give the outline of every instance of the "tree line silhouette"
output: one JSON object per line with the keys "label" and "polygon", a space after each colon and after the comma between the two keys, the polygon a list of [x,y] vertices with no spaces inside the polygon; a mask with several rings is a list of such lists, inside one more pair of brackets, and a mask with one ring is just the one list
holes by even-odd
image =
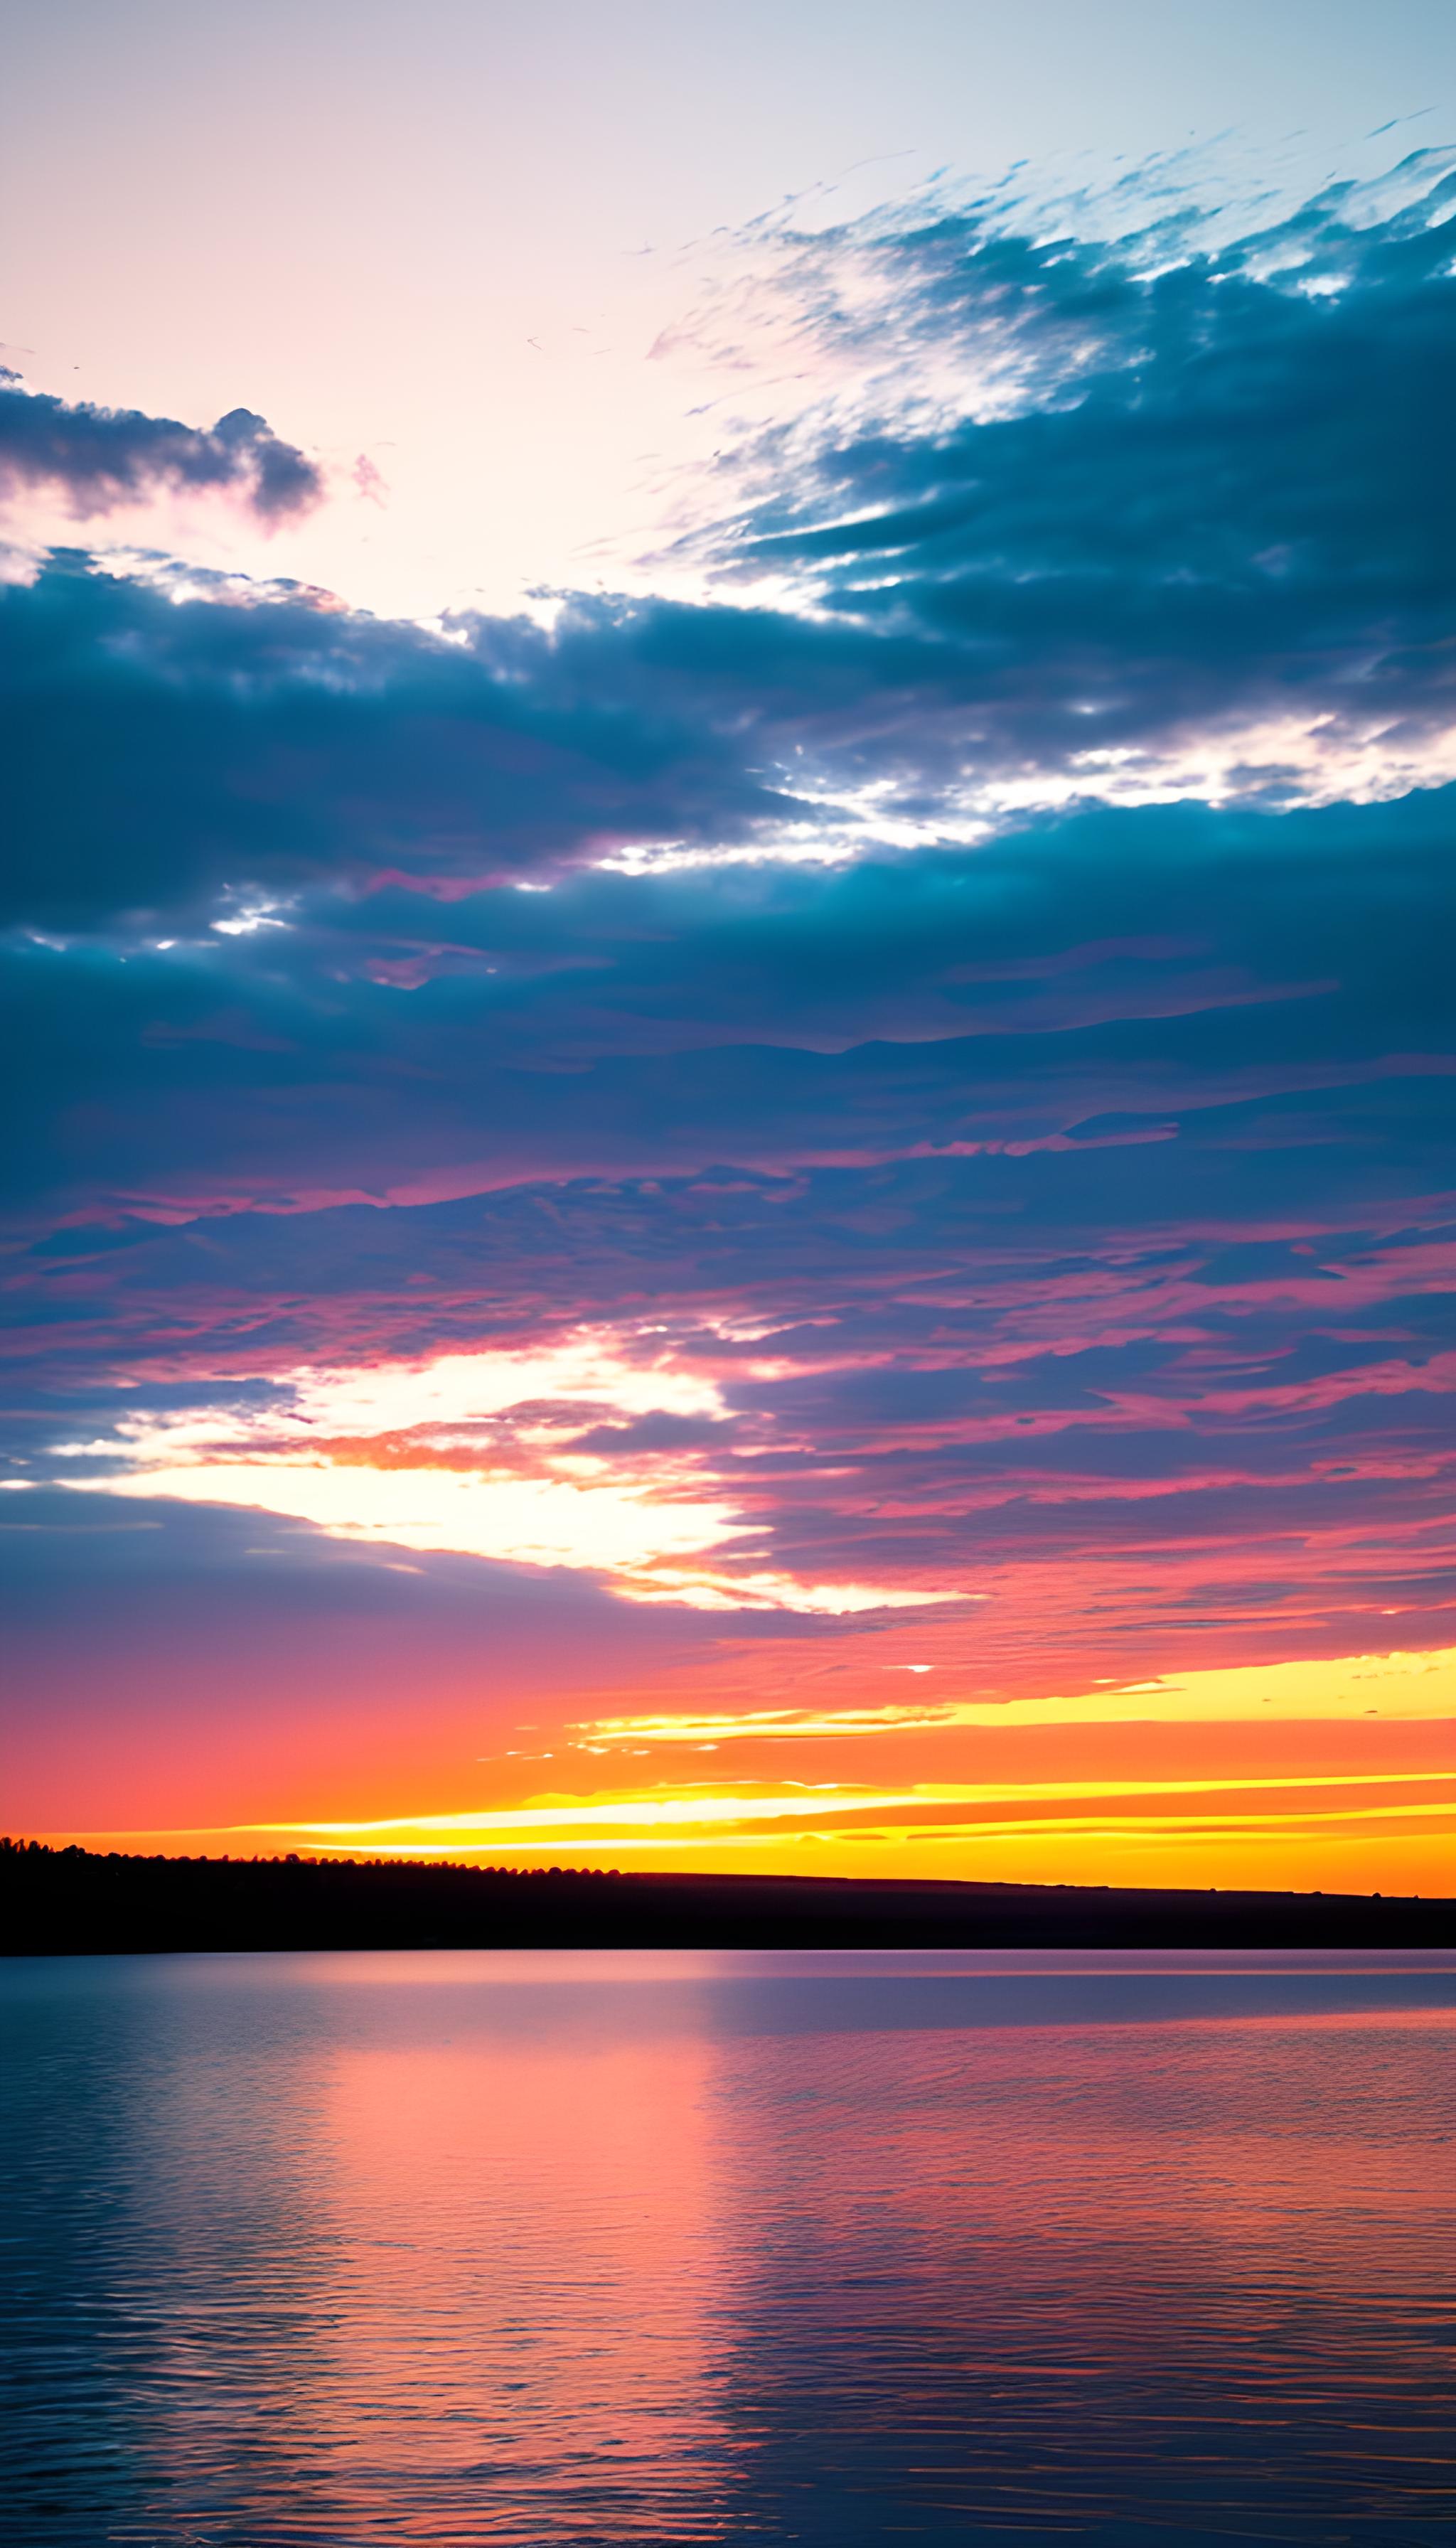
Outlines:
{"label": "tree line silhouette", "polygon": [[1456,1945],[1456,1902],[1392,1896],[1120,1888],[942,1880],[649,1873],[554,1866],[533,1869],[351,1858],[141,1856],[0,1839],[0,1953],[23,1954],[459,1947],[1448,1947]]}

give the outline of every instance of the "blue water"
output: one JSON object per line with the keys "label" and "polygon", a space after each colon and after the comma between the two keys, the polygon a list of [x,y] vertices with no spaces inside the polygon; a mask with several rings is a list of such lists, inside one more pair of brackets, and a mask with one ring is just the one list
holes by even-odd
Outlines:
{"label": "blue water", "polygon": [[25,1960],[0,1967],[4,2044],[4,2524],[18,2541],[372,2548],[378,2543],[821,2542],[1349,2542],[1415,2548],[1456,2539],[1456,1956],[479,1955],[444,1954]]}

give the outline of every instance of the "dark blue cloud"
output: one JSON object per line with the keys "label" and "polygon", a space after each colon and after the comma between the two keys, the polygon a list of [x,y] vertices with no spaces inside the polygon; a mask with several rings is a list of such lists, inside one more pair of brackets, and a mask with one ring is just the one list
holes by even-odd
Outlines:
{"label": "dark blue cloud", "polygon": [[[471,617],[437,634],[341,611],[305,592],[216,586],[190,600],[66,560],[3,597],[13,831],[3,973],[15,1441],[40,1474],[58,1435],[104,1438],[125,1407],[260,1406],[290,1369],[546,1337],[586,1321],[662,1332],[722,1391],[725,1421],[580,1412],[583,1451],[689,1477],[753,1516],[769,1562],[808,1579],[1033,1574],[1054,1635],[1152,1641],[1197,1617],[1257,1643],[1277,1613],[1301,1651],[1353,1651],[1387,1607],[1423,1635],[1449,1592],[1451,1125],[1454,789],[1397,792],[1405,766],[1439,750],[1453,524],[1428,418],[1447,395],[1452,284],[1424,206],[1360,228],[1336,199],[1227,255],[989,239],[969,222],[878,241],[908,343],[1011,328],[1017,397],[986,421],[800,434],[756,456],[796,474],[718,540],[716,563],[813,584],[813,609],[567,598],[553,627]],[[1313,766],[1226,773],[1231,802],[1008,812],[971,848],[952,821],[979,788],[1117,790],[1127,764],[1083,765],[1085,743],[1153,758],[1281,715],[1305,721]],[[1337,792],[1345,748],[1376,726],[1379,801],[1270,810],[1280,794]],[[772,850],[787,828],[857,851],[842,866],[713,863],[722,845]],[[597,864],[613,847],[705,852],[705,864],[630,874]],[[893,849],[884,805],[922,821],[921,848]]]}
{"label": "dark blue cloud", "polygon": [[[258,1375],[655,1321],[718,1377],[727,1420],[581,1421],[583,1451],[687,1473],[761,1521],[768,1562],[803,1577],[1037,1583],[1069,1652],[1092,1618],[1130,1665],[1203,1618],[1254,1651],[1282,1617],[1308,1653],[1361,1647],[1371,1610],[1400,1607],[1403,1637],[1445,1635],[1452,1337],[1441,1270],[1451,1243],[1451,798],[1272,815],[1177,807],[1041,821],[984,848],[852,865],[566,876],[547,894],[302,893],[284,930],[173,948],[14,946],[7,959],[23,1240],[10,1255],[12,1443],[45,1475],[56,1439],[106,1439],[120,1411],[267,1403]],[[318,1209],[326,1195],[429,1193],[460,1201]],[[1017,1603],[976,1635],[989,1654],[1025,1632]]]}
{"label": "dark blue cloud", "polygon": [[234,409],[206,430],[133,410],[117,410],[24,390],[15,374],[0,369],[0,493],[46,485],[62,491],[77,517],[95,516],[145,499],[162,490],[221,491],[237,496],[265,522],[275,522],[306,510],[320,500],[324,487],[319,469],[303,452],[274,433],[265,418],[244,408]]}
{"label": "dark blue cloud", "polygon": [[293,1207],[332,1197],[481,1190],[554,1178],[690,1173],[716,1161],[759,1170],[1057,1140],[1097,1153],[1100,1174],[1168,1199],[1180,1174],[1167,1135],[1222,1150],[1253,1196],[1273,1154],[1310,1145],[1360,1193],[1442,1179],[1431,1152],[1448,1119],[1452,1040],[1445,949],[1452,935],[1451,792],[1384,804],[1263,816],[1182,808],[1093,813],[1035,826],[978,850],[864,863],[842,869],[729,868],[645,877],[589,871],[536,895],[501,890],[448,905],[399,887],[361,898],[304,895],[285,927],[155,948],[13,944],[5,958],[13,1194],[32,1209]]}
{"label": "dark blue cloud", "polygon": [[774,846],[787,831],[872,850],[890,814],[935,833],[1061,788],[1113,800],[1143,783],[1197,792],[1213,756],[1223,796],[1275,803],[1448,774],[1453,696],[1448,628],[1456,524],[1441,422],[1456,402],[1456,292],[1444,214],[1456,180],[1432,176],[1407,210],[1362,227],[1338,198],[1220,254],[1190,251],[1147,276],[1127,248],[993,237],[970,216],[874,242],[909,344],[975,345],[978,329],[1011,326],[1023,364],[1015,411],[948,423],[806,427],[753,455],[761,494],[708,544],[719,573],[787,571],[814,590],[813,609],[565,596],[553,629],[473,615],[436,634],[328,607],[317,593],[220,586],[186,602],[67,560],[2,597],[0,685],[13,835],[0,917],[54,930],[200,913],[224,891],[279,894],[327,876],[356,885],[391,869],[449,891],[592,860],[614,848]]}
{"label": "dark blue cloud", "polygon": [[[1456,292],[1448,222],[1456,197],[1448,153],[1410,163],[1404,207],[1379,221],[1353,189],[1338,187],[1274,228],[1213,249],[1172,228],[1115,241],[1007,235],[979,209],[898,228],[879,221],[797,246],[806,328],[833,342],[875,328],[864,364],[900,362],[910,420],[832,417],[772,432],[725,464],[752,486],[751,508],[704,544],[724,569],[792,571],[840,625],[926,649],[920,693],[962,710],[933,758],[887,696],[888,753],[912,787],[951,764],[982,778],[1078,763],[1090,750],[1157,750],[1224,724],[1325,716],[1352,730],[1379,725],[1389,754],[1429,741],[1452,717],[1449,605],[1456,575],[1456,509],[1443,421],[1456,398]],[[975,414],[925,424],[936,369],[968,368]],[[868,268],[876,289],[852,301],[835,277]],[[822,704],[835,714],[827,648]]]}
{"label": "dark blue cloud", "polygon": [[568,680],[541,681],[542,641],[527,626],[496,622],[465,644],[334,609],[302,591],[185,599],[99,572],[80,559],[58,559],[37,583],[0,592],[0,729],[11,800],[0,921],[51,928],[95,927],[142,913],[159,922],[216,906],[224,889],[283,892],[308,879],[361,880],[391,867],[467,882],[602,852],[624,840],[712,839],[792,809],[745,769],[742,755],[710,728]]}

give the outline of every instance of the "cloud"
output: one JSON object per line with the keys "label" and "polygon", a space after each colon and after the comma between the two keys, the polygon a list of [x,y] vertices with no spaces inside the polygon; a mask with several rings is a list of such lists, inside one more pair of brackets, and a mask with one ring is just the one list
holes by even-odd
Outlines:
{"label": "cloud", "polygon": [[[1451,516],[1424,421],[1449,360],[1449,261],[1428,170],[1394,212],[1329,201],[1232,243],[991,236],[968,216],[849,243],[881,277],[880,342],[945,349],[956,393],[905,410],[871,378],[858,412],[811,416],[725,468],[713,594],[698,604],[563,595],[552,625],[466,616],[431,630],[344,611],[318,593],[55,561],[2,600],[16,846],[1,953],[12,1163],[13,1425],[23,1473],[213,1498],[228,1490],[435,1565],[442,1544],[609,1573],[634,1596],[738,1601],[731,1638],[794,1635],[837,1655],[835,1602],[924,1603],[909,1659],[957,1668],[969,1696],[1154,1666],[1359,1651],[1449,1640],[1451,1427],[1451,786],[1410,787],[1449,748],[1438,604]],[[444,1422],[420,1382],[457,1356],[537,1378],[479,1426]],[[367,1422],[330,1416],[311,1458],[288,1431],[316,1369],[383,1375]],[[852,339],[830,236],[805,325]],[[654,1386],[592,1390],[565,1348],[590,1328],[600,1367]],[[772,607],[732,584],[773,577]]]}
{"label": "cloud", "polygon": [[321,500],[324,485],[318,467],[300,450],[275,434],[263,417],[244,408],[234,409],[206,430],[133,410],[117,410],[26,390],[15,373],[0,369],[0,496],[46,487],[61,491],[78,520],[102,515],[163,492],[223,492],[238,497],[263,523],[274,524],[309,508]]}
{"label": "cloud", "polygon": [[[239,1492],[384,1538],[549,1550],[625,1561],[634,1588],[682,1600],[972,1594],[974,1627],[930,1650],[994,1688],[1045,1672],[1368,1649],[1373,1614],[1400,1614],[1393,1639],[1442,1638],[1451,1578],[1450,1017],[1441,954],[1452,927],[1448,796],[1277,815],[1161,807],[1038,821],[979,849],[816,868],[576,874],[545,895],[300,894],[287,929],[167,949],[26,947],[8,957],[18,1187],[30,1187],[29,1240],[10,1255],[17,1439],[41,1468],[60,1438],[110,1445],[66,1473],[132,1475],[153,1495],[178,1462],[135,1464],[136,1423],[203,1425],[203,1465],[179,1493]],[[223,1475],[229,1459],[279,1456],[302,1371],[376,1372],[344,1458],[339,1411],[306,1402],[330,1478]],[[504,1372],[518,1406],[473,1430],[440,1392]],[[584,1483],[637,1551],[576,1531]]]}
{"label": "cloud", "polygon": [[[308,591],[176,575],[126,581],[70,556],[0,596],[0,695],[15,839],[0,918],[60,931],[210,915],[238,924],[320,879],[356,892],[394,873],[446,899],[601,861],[861,858],[1006,833],[1032,808],[1200,799],[1252,806],[1390,798],[1456,775],[1447,598],[1456,565],[1456,512],[1438,420],[1456,404],[1456,287],[1445,221],[1456,180],[1437,159],[1417,162],[1403,204],[1375,220],[1335,191],[1270,229],[1221,244],[1002,235],[978,213],[812,242],[811,333],[864,331],[834,296],[839,264],[873,267],[883,308],[863,399],[773,431],[723,463],[721,520],[700,544],[718,583],[703,602],[562,594],[552,627],[466,613],[432,630],[352,613]],[[954,397],[889,408],[872,364],[937,348],[967,374]],[[224,419],[195,464],[266,490],[279,451],[253,419]],[[59,410],[8,390],[21,450],[44,452]],[[777,595],[737,596],[744,576]]]}
{"label": "cloud", "polygon": [[[774,284],[802,369],[839,368],[838,395],[723,453],[717,492],[726,516],[693,543],[723,574],[789,581],[816,615],[801,624],[801,708],[818,714],[908,799],[958,792],[981,807],[1061,785],[1094,794],[1196,782],[1201,794],[1364,794],[1443,772],[1453,705],[1446,609],[1456,559],[1456,513],[1441,422],[1456,394],[1456,294],[1448,223],[1456,197],[1451,153],[1427,152],[1409,161],[1394,192],[1336,186],[1271,225],[1217,241],[1185,211],[1109,239],[1091,228],[1011,228],[1025,208],[925,203],[814,236],[780,236]],[[904,668],[851,703],[835,695],[857,634]]]}
{"label": "cloud", "polygon": [[495,622],[446,637],[341,610],[302,589],[250,589],[199,578],[180,590],[110,576],[79,558],[58,557],[36,582],[0,591],[0,722],[13,795],[0,923],[95,929],[141,911],[159,918],[233,909],[321,877],[358,886],[395,867],[454,890],[603,853],[627,840],[715,840],[789,814],[793,804],[747,770],[741,750],[711,727],[572,677],[542,678],[552,651],[528,624]]}
{"label": "cloud", "polygon": [[1138,1224],[1218,1205],[1231,1230],[1284,1206],[1361,1217],[1437,1186],[1452,1054],[1443,949],[1452,927],[1451,795],[1435,792],[1393,804],[1269,816],[1158,808],[1042,822],[974,851],[865,861],[842,869],[702,870],[653,877],[583,871],[544,895],[497,891],[447,903],[400,882],[370,895],[299,890],[284,926],[228,938],[203,928],[160,950],[143,936],[65,947],[15,941],[1,958],[13,1089],[11,1192],[44,1210],[195,1212],[466,1194],[575,1176],[688,1176],[717,1163],[768,1176],[841,1167],[938,1175],[961,1161],[967,1187],[1055,1193],[1095,1223],[1100,1192]]}

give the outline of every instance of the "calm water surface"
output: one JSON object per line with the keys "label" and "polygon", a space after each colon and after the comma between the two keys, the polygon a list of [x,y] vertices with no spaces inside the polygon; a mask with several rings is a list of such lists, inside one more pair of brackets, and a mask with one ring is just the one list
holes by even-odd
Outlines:
{"label": "calm water surface", "polygon": [[1350,2542],[1419,2548],[1456,2538],[1456,1957],[423,1954],[21,1961],[0,1968],[6,2153],[3,2520],[18,2541],[374,2548],[374,2543],[822,2542]]}

